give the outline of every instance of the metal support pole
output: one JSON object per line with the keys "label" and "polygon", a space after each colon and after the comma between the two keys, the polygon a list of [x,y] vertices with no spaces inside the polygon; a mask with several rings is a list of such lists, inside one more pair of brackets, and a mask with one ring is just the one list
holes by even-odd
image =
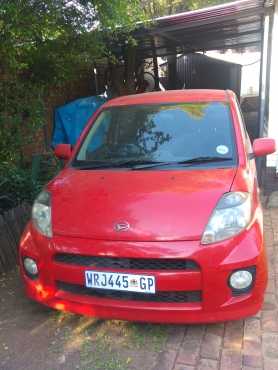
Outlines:
{"label": "metal support pole", "polygon": [[270,16],[266,15],[264,19],[263,38],[262,42],[261,55],[261,60],[260,83],[260,100],[259,123],[259,137],[264,137],[267,133],[267,119],[266,115],[267,103],[267,91],[269,68],[269,57],[268,53],[269,47],[269,36],[270,20]]}
{"label": "metal support pole", "polygon": [[[270,29],[270,15],[265,15],[263,22],[263,33],[261,49],[261,57],[260,80],[260,87],[259,94],[260,106],[259,115],[259,137],[263,137],[267,135],[268,127],[268,91],[270,67],[270,57],[269,53],[270,45],[269,39]],[[266,168],[266,158],[260,158],[256,160],[258,176],[258,181],[260,186],[264,185],[263,184],[263,178]]]}

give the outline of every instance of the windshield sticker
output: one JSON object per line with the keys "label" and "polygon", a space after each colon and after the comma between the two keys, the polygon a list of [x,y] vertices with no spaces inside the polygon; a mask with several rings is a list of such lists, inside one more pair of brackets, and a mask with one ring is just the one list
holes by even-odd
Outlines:
{"label": "windshield sticker", "polygon": [[219,154],[224,155],[228,153],[229,152],[229,148],[227,146],[223,145],[218,145],[216,148],[216,152]]}

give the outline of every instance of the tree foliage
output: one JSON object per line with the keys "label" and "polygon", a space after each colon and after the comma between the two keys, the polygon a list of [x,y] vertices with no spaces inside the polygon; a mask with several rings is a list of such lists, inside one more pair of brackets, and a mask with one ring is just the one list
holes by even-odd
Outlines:
{"label": "tree foliage", "polygon": [[[30,199],[37,192],[39,187],[31,181],[29,168],[23,155],[23,148],[29,143],[35,140],[35,133],[45,122],[45,101],[51,89],[61,86],[68,81],[76,80],[82,71],[91,71],[95,60],[109,54],[104,41],[108,34],[115,36],[119,31],[119,26],[127,33],[136,21],[142,20],[142,13],[139,8],[139,0],[0,0],[0,180],[0,199],[11,198],[13,193],[15,203],[23,199]],[[15,190],[10,184],[14,184]]]}
{"label": "tree foliage", "polygon": [[[75,79],[84,70],[91,71],[96,60],[103,57],[114,58],[106,44],[107,38],[117,40],[118,36],[124,33],[127,41],[132,43],[132,38],[128,36],[138,21],[142,21],[158,16],[186,10],[218,2],[219,0],[72,0],[0,0],[0,176],[1,180],[8,175],[6,169],[10,169],[9,173],[16,174],[17,168],[23,168],[24,162],[22,152],[23,147],[34,139],[35,133],[45,122],[45,98],[48,94],[50,89]],[[22,178],[22,171],[18,170]]]}
{"label": "tree foliage", "polygon": [[[104,31],[115,34],[120,25],[122,29],[129,29],[137,21],[141,19],[142,13],[139,9],[139,0],[76,0],[72,1],[66,0],[1,0],[0,5],[0,72],[5,73],[31,70],[31,77],[38,78],[41,62],[45,68],[44,74],[50,73],[50,77],[56,76],[60,78],[60,72],[64,78],[62,69],[66,69],[70,65],[85,63],[101,55],[103,51],[102,35],[99,31]],[[61,67],[65,62],[66,66]]]}
{"label": "tree foliage", "polygon": [[230,1],[231,0],[141,0],[143,9],[149,16],[151,18],[159,17],[187,11],[191,10],[195,10],[197,9]]}
{"label": "tree foliage", "polygon": [[[61,85],[65,82],[76,78],[81,70],[91,70],[95,60],[107,54],[104,39],[108,33],[113,35],[118,33],[119,25],[127,32],[135,22],[142,19],[142,14],[139,10],[139,0],[133,0],[37,0],[0,0],[0,143],[0,161],[17,161],[21,156],[20,149],[33,135],[34,130],[42,125],[44,120],[43,99],[48,93],[50,87]],[[25,135],[21,134],[24,126]]]}

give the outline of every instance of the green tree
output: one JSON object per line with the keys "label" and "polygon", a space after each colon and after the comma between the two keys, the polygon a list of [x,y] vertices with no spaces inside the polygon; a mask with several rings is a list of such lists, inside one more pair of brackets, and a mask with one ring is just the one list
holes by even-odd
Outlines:
{"label": "green tree", "polygon": [[[219,2],[219,0],[191,0],[187,1],[177,0],[0,0],[0,176],[1,180],[9,173],[16,174],[18,167],[22,179],[25,161],[22,154],[22,148],[34,139],[35,133],[45,122],[45,99],[48,95],[51,88],[56,87],[77,78],[84,70],[91,71],[95,62],[103,57],[115,61],[107,40],[114,40],[114,45],[119,39],[127,41],[128,46],[135,42],[129,34],[136,26],[137,22],[163,15],[196,8]],[[126,91],[130,91],[129,87],[134,79],[133,68],[135,58],[131,47],[127,47],[126,57],[134,61],[128,65],[128,72]],[[12,176],[12,181],[0,181],[1,184],[15,183]]]}
{"label": "green tree", "polygon": [[[121,32],[128,32],[138,20],[142,20],[142,13],[139,8],[139,0],[43,0],[0,0],[0,161],[17,161],[21,155],[20,150],[24,143],[33,136],[33,131],[43,123],[44,119],[43,101],[51,86],[61,85],[65,82],[76,78],[81,70],[91,70],[95,60],[109,54],[109,50],[106,49],[105,42],[106,37],[116,37],[121,26]],[[24,125],[25,135],[21,134]]]}
{"label": "green tree", "polygon": [[[69,81],[76,80],[83,70],[91,71],[95,60],[104,56],[110,55],[105,42],[108,37],[116,37],[121,32],[129,32],[136,22],[143,19],[139,0],[0,0],[0,201],[7,193],[10,199],[14,193],[14,203],[32,198],[38,190],[37,184],[32,184],[30,180],[30,171],[22,150],[26,144],[33,141],[37,130],[45,123],[45,99],[53,87],[58,87]],[[18,184],[26,184],[20,188]],[[10,184],[14,184],[15,190]]]}
{"label": "green tree", "polygon": [[36,62],[46,58],[47,70],[52,68],[54,73],[58,74],[57,65],[62,64],[67,60],[73,61],[78,60],[86,61],[89,55],[91,59],[101,55],[104,46],[102,38],[104,33],[112,35],[118,32],[121,25],[121,30],[130,30],[137,21],[142,19],[139,0],[76,0],[72,1],[66,0],[0,0],[0,73],[16,72],[33,68]]}
{"label": "green tree", "polygon": [[231,0],[141,0],[144,11],[152,18],[173,14],[186,11],[193,10],[230,1]]}

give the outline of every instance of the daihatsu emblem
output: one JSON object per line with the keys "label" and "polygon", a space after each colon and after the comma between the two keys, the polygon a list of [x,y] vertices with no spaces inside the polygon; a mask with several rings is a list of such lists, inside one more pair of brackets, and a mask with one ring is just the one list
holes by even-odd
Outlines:
{"label": "daihatsu emblem", "polygon": [[120,223],[116,223],[114,226],[114,230],[118,232],[126,231],[129,230],[130,226],[128,222],[118,222]]}

